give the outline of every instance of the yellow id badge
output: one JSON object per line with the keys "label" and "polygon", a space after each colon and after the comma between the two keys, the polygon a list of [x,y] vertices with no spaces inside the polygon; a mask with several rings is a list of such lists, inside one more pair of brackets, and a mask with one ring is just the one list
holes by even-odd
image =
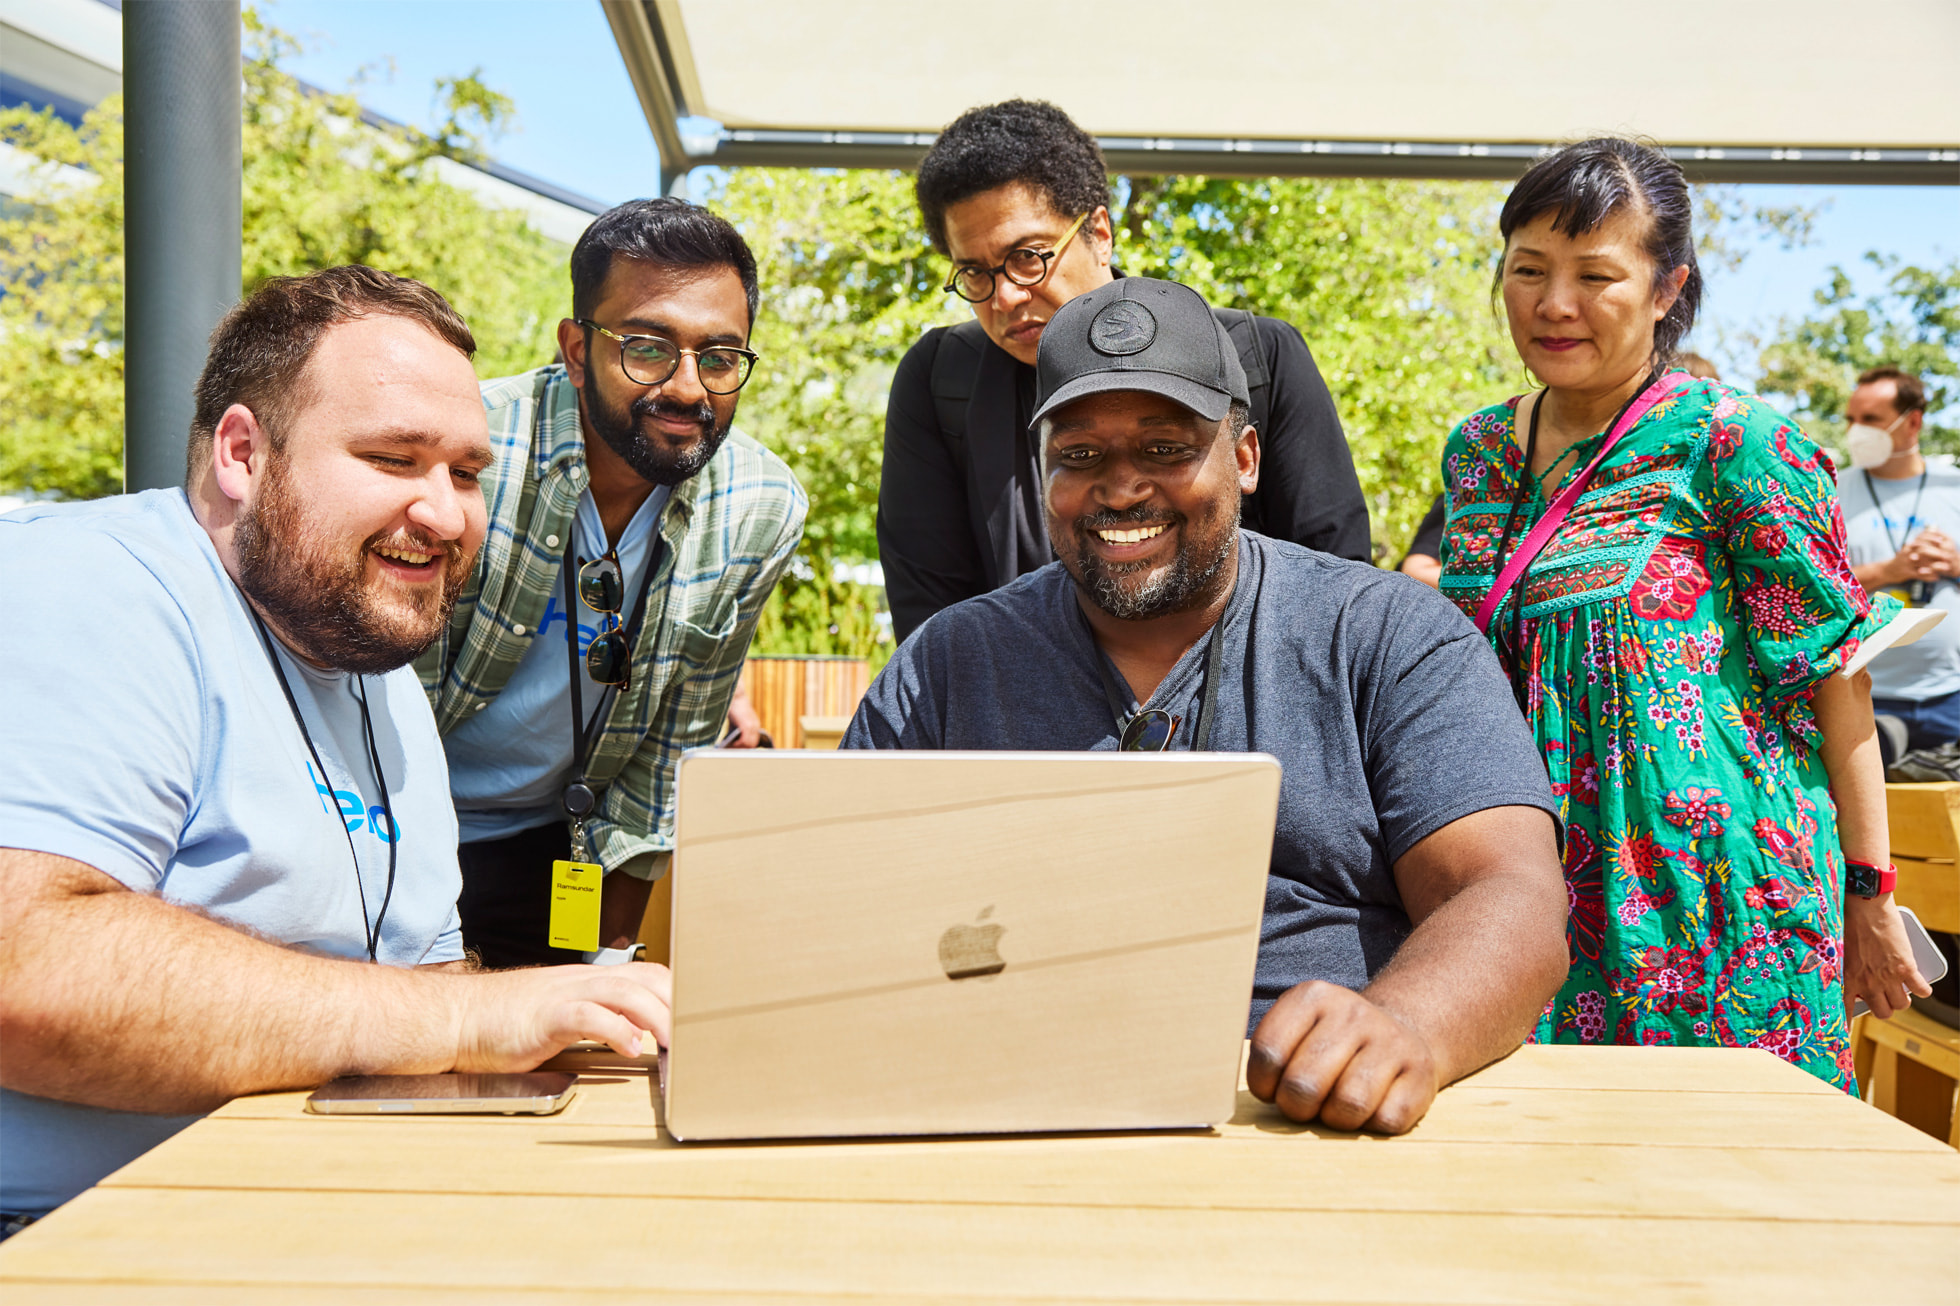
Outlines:
{"label": "yellow id badge", "polygon": [[552,885],[548,943],[553,947],[584,952],[597,951],[599,946],[603,867],[593,863],[557,860],[552,863]]}

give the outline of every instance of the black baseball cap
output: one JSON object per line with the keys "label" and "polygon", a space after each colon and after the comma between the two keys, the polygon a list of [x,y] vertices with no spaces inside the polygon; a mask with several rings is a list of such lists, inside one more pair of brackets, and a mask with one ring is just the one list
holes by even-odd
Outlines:
{"label": "black baseball cap", "polygon": [[1196,291],[1175,282],[1139,277],[1121,277],[1066,304],[1049,320],[1038,346],[1036,408],[1030,429],[1056,410],[1088,395],[1116,391],[1143,391],[1163,395],[1211,422],[1224,418],[1233,402],[1249,403],[1249,388],[1237,351],[1206,301]]}

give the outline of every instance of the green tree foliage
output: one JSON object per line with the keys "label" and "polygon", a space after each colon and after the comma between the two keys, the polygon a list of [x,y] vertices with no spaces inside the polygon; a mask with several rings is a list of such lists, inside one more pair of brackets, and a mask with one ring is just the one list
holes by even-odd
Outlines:
{"label": "green tree foliage", "polygon": [[[422,280],[445,293],[471,325],[478,341],[477,370],[485,378],[525,370],[553,358],[555,326],[568,298],[567,248],[538,234],[516,213],[491,209],[452,181],[456,169],[509,121],[510,102],[472,74],[440,85],[448,119],[434,136],[364,123],[352,97],[311,94],[277,66],[297,45],[247,10],[243,137],[243,287],[247,293],[270,276],[297,274],[340,263],[362,263]],[[46,113],[0,111],[0,139],[70,172],[45,169],[38,192],[0,215],[0,405],[10,416],[0,436],[0,486],[85,498],[120,491],[122,478],[122,137],[120,96],[93,109],[78,130]]]}
{"label": "green tree foliage", "polygon": [[766,654],[842,654],[883,660],[892,647],[875,620],[880,597],[871,587],[838,575],[838,570],[877,558],[875,520],[886,394],[899,359],[927,328],[960,319],[965,309],[940,293],[944,262],[936,263],[917,215],[909,175],[891,172],[742,169],[728,172],[711,203],[741,229],[757,256],[763,304],[751,343],[762,359],[742,398],[738,423],[789,462],[811,498],[811,511],[799,554],[759,622],[754,651]]}
{"label": "green tree foliage", "polygon": [[51,115],[17,109],[0,111],[0,139],[41,159],[32,200],[0,208],[0,415],[0,490],[37,488],[85,498],[115,493],[122,487],[123,327],[122,128],[119,97],[105,102],[75,128]]}
{"label": "green tree foliage", "polygon": [[292,275],[342,263],[364,264],[423,281],[443,292],[470,324],[479,346],[475,361],[479,375],[493,378],[537,367],[555,356],[555,329],[568,301],[567,248],[536,233],[518,212],[491,209],[453,183],[458,160],[471,160],[510,122],[511,101],[484,85],[477,73],[438,83],[447,121],[432,135],[363,123],[352,95],[310,95],[277,64],[299,48],[292,38],[246,13],[243,281],[247,292],[272,275]]}
{"label": "green tree foliage", "polygon": [[1174,279],[1197,289],[1215,305],[1242,308],[1288,321],[1301,330],[1335,399],[1370,512],[1377,552],[1391,562],[1399,556],[1440,485],[1439,454],[1447,433],[1462,416],[1528,384],[1491,301],[1491,277],[1498,243],[1494,227],[1503,189],[1493,184],[1339,179],[1239,179],[1186,176],[1134,178],[1124,184],[1117,261],[1128,272]]}
{"label": "green tree foliage", "polygon": [[1831,444],[1858,374],[1867,368],[1891,364],[1919,376],[1927,385],[1929,418],[1920,442],[1928,452],[1960,453],[1960,425],[1949,415],[1960,398],[1960,259],[1942,268],[1922,268],[1872,251],[1865,260],[1886,277],[1883,290],[1860,298],[1843,267],[1832,267],[1830,283],[1815,293],[1816,312],[1806,319],[1784,322],[1761,354],[1759,392],[1788,399],[1796,417]]}

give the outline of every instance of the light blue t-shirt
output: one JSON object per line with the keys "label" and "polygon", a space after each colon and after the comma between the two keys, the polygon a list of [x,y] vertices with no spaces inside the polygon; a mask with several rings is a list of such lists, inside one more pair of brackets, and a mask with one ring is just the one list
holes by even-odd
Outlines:
{"label": "light blue t-shirt", "polygon": [[[1914,537],[1929,526],[1960,542],[1960,471],[1929,464],[1922,492],[1920,478],[1882,479],[1851,468],[1839,473],[1839,497],[1846,524],[1849,560],[1855,567],[1889,560]],[[1922,702],[1960,691],[1960,587],[1951,579],[1941,579],[1924,605],[1954,613],[1914,643],[1882,652],[1870,663],[1874,697]],[[1897,592],[1903,601],[1906,596],[1902,586]]]}
{"label": "light blue t-shirt", "polygon": [[[158,490],[88,503],[37,505],[0,517],[0,590],[8,601],[0,632],[0,846],[46,852],[91,865],[137,892],[155,893],[276,940],[341,957],[365,959],[367,929],[388,894],[388,825],[367,753],[357,693],[364,688],[399,842],[395,881],[377,941],[379,961],[404,966],[461,959],[455,820],[434,716],[411,668],[365,677],[316,670],[282,649],[282,665],[328,776],[322,784],[248,608],[180,490]],[[0,1210],[39,1213],[68,1199],[196,1119],[101,1110],[0,1090]],[[100,1056],[117,1056],[115,1030],[103,1030]]]}
{"label": "light blue t-shirt", "polygon": [[[574,776],[568,655],[562,598],[554,593],[526,651],[501,692],[485,708],[455,728],[446,739],[452,787],[463,842],[489,841],[562,819],[561,793]],[[623,529],[618,546],[626,609],[618,620],[628,621],[651,555],[659,517],[672,491],[657,486]],[[580,496],[570,548],[576,561],[605,554],[607,536],[590,490]],[[600,704],[604,689],[583,668],[583,654],[598,630],[601,618],[579,599],[577,642],[581,654],[582,706],[589,720]]]}

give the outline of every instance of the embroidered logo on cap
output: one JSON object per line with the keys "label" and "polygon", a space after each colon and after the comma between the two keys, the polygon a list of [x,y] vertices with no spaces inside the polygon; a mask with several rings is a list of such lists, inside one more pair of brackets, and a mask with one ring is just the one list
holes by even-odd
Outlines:
{"label": "embroidered logo on cap", "polygon": [[1088,338],[1092,347],[1106,356],[1124,356],[1137,353],[1150,346],[1156,334],[1157,324],[1155,317],[1141,304],[1131,300],[1117,300],[1098,312],[1089,329]]}

